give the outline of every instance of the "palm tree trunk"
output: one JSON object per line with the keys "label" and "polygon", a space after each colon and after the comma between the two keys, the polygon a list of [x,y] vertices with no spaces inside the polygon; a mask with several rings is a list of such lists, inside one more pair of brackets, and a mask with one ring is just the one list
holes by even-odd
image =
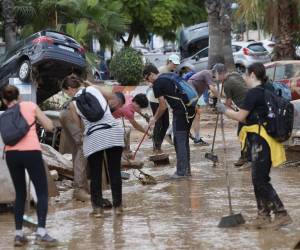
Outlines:
{"label": "palm tree trunk", "polygon": [[14,7],[15,5],[13,0],[2,0],[2,15],[4,19],[5,38],[6,46],[7,49],[11,48],[16,42],[16,22],[14,12]]}
{"label": "palm tree trunk", "polygon": [[258,39],[260,42],[261,39],[261,28],[260,21],[255,22],[257,23]]}
{"label": "palm tree trunk", "polygon": [[231,39],[231,21],[232,13],[231,4],[232,6],[231,0],[223,0],[222,3],[222,7],[221,11],[222,15],[221,20],[221,25],[223,33],[223,48],[224,58],[225,64],[228,70],[229,71],[233,71],[235,68],[233,56]]}
{"label": "palm tree trunk", "polygon": [[292,2],[283,0],[277,0],[278,4],[278,34],[275,35],[278,37],[278,41],[275,46],[274,51],[275,54],[274,57],[275,60],[286,60],[293,59],[296,57],[295,48],[293,44],[293,21],[295,20],[292,20],[294,9],[295,7]]}
{"label": "palm tree trunk", "polygon": [[208,15],[209,31],[209,52],[208,69],[210,69],[214,64],[219,63],[223,63],[224,61],[223,48],[223,33],[221,29],[220,20],[219,16],[221,5],[219,0],[206,0],[205,3]]}

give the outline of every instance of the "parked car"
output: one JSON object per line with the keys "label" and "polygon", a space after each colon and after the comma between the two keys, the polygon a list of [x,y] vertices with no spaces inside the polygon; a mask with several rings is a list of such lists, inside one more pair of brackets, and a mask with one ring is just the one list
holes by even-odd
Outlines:
{"label": "parked car", "polygon": [[276,61],[266,64],[265,63],[266,71],[266,72],[269,78],[270,79],[274,81],[278,81],[282,82],[288,86],[291,90],[292,95],[292,99],[295,100],[300,99],[300,61],[298,60],[290,60],[288,61]]}
{"label": "parked car", "polygon": [[[232,48],[234,60],[235,66],[236,64],[237,71],[241,72],[245,72],[245,69],[250,65],[255,62],[259,62],[264,63],[270,62],[271,60],[270,56],[267,51],[260,42],[232,42]],[[195,54],[191,57],[182,60],[182,63],[187,62],[194,65],[196,71],[201,71],[199,70],[207,69],[208,61],[208,54],[210,48],[206,47]]]}
{"label": "parked car", "polygon": [[267,39],[261,41],[264,47],[269,53],[271,55],[275,46],[276,43],[274,41]]}
{"label": "parked car", "polygon": [[[58,91],[57,81],[63,79],[67,74],[74,73],[81,75],[85,73],[86,66],[85,53],[84,48],[76,41],[71,37],[65,34],[50,30],[42,30],[19,42],[4,54],[4,55],[0,60],[0,88],[8,82],[8,78],[13,77],[19,77],[21,81],[25,82],[31,80],[37,81],[41,88],[46,87],[46,89],[39,89],[44,93],[42,99],[46,99]],[[50,84],[53,84],[54,89],[51,88]]]}

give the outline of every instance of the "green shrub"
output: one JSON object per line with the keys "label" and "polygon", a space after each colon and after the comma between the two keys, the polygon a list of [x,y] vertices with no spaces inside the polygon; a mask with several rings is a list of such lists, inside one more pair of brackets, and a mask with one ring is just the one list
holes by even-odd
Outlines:
{"label": "green shrub", "polygon": [[110,63],[110,72],[113,77],[120,83],[123,85],[138,85],[142,79],[142,77],[143,67],[144,67],[142,58],[140,52],[139,52],[132,48],[123,48],[118,52],[114,55]]}

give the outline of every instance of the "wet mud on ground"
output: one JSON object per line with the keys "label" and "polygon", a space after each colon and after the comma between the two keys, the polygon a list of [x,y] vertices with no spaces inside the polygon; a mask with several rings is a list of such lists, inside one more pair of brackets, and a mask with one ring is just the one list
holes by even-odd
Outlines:
{"label": "wet mud on ground", "polygon": [[[90,204],[77,202],[72,200],[72,190],[62,193],[59,199],[52,199],[49,205],[49,214],[47,223],[48,231],[62,242],[58,249],[167,249],[292,249],[296,242],[300,240],[300,202],[299,198],[300,188],[300,167],[272,169],[272,182],[279,195],[293,219],[293,224],[278,230],[263,230],[247,229],[243,226],[231,229],[222,229],[217,227],[221,217],[229,214],[224,167],[220,164],[214,168],[212,163],[204,158],[204,154],[210,151],[210,147],[204,147],[194,146],[191,140],[192,178],[174,181],[168,180],[168,176],[175,171],[175,154],[172,146],[166,143],[163,144],[164,150],[170,154],[171,165],[159,167],[155,167],[149,162],[145,161],[144,171],[156,177],[158,184],[150,186],[142,186],[134,177],[131,170],[127,172],[131,174],[131,179],[123,182],[124,216],[115,217],[112,211],[106,211],[104,219],[96,219],[89,216],[91,209]],[[240,171],[233,166],[233,162],[239,157],[239,146],[236,135],[236,126],[234,122],[226,120],[226,135],[228,150],[228,162],[231,172],[231,176],[233,207],[235,213],[241,212],[246,220],[256,216],[256,208],[249,170]],[[0,214],[0,249],[13,249],[12,244],[14,229],[14,223],[12,214]],[[202,121],[201,130],[208,142],[212,142],[212,136],[214,123],[210,115]],[[152,153],[152,142],[148,139],[136,157],[142,159]],[[222,163],[223,151],[220,132],[218,132],[216,150]],[[131,149],[135,149],[137,142],[143,135],[135,133]],[[29,244],[26,249],[40,249],[36,245]],[[111,198],[109,191],[104,191],[105,197]],[[30,234],[30,230],[26,228],[26,232]]]}

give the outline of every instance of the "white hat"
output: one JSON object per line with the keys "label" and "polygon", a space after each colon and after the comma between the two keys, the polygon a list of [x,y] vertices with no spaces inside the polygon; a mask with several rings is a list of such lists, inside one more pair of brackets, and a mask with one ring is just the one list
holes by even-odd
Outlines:
{"label": "white hat", "polygon": [[179,65],[180,63],[180,59],[178,55],[174,54],[173,54],[169,56],[168,60],[176,65]]}

